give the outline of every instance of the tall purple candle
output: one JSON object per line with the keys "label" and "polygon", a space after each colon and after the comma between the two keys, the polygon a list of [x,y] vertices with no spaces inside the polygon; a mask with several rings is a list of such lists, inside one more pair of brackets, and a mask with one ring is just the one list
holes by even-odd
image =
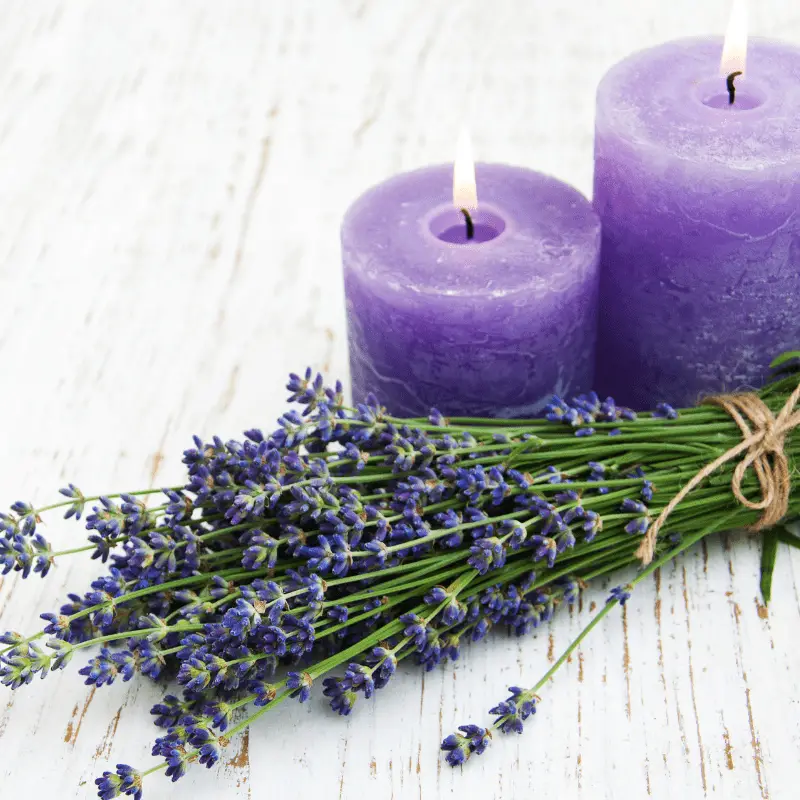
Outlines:
{"label": "tall purple candle", "polygon": [[367,191],[349,210],[341,227],[353,395],[358,401],[371,391],[395,415],[420,416],[434,406],[449,416],[529,416],[539,411],[552,393],[569,394],[591,388],[596,331],[597,276],[600,238],[599,221],[586,200],[575,190],[554,179],[529,170],[501,165],[477,164],[477,188],[481,203],[473,216],[475,235],[468,241],[464,217],[452,203],[452,166],[435,166],[397,176]]}
{"label": "tall purple candle", "polygon": [[745,75],[736,79],[733,105],[720,69],[721,39],[691,39],[674,42],[634,55],[612,68],[599,85],[597,104],[594,204],[603,224],[597,388],[636,408],[652,407],[659,399],[680,405],[694,403],[703,394],[763,385],[771,358],[800,342],[800,49],[773,41],[751,40]]}

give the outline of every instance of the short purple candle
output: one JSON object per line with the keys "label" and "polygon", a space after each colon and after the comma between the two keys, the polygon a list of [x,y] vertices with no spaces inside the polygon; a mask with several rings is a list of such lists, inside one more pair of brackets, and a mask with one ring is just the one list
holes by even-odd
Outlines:
{"label": "short purple candle", "polygon": [[479,209],[473,214],[474,238],[468,240],[464,216],[452,203],[453,166],[435,166],[399,175],[367,191],[352,205],[343,222],[342,240],[353,398],[359,401],[372,391],[394,415],[422,416],[434,406],[449,416],[531,416],[539,411],[553,393],[569,395],[592,387],[600,236],[599,222],[587,200],[575,190],[549,176],[506,165],[478,164],[476,168]]}
{"label": "short purple candle", "polygon": [[661,399],[677,405],[694,404],[703,394],[758,387],[767,379],[770,360],[784,350],[797,348],[800,335],[800,49],[773,41],[751,40],[745,76],[737,78],[734,102],[731,106],[725,78],[719,77],[722,39],[688,39],[635,54],[611,69],[598,87],[597,108],[594,204],[603,224],[597,388],[634,408],[651,408]]}

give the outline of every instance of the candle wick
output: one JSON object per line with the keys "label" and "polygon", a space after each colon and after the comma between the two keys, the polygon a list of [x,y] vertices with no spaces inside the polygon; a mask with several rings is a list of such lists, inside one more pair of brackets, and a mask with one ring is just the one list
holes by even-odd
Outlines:
{"label": "candle wick", "polygon": [[465,218],[466,228],[466,236],[467,240],[472,240],[474,237],[474,224],[471,216],[468,210],[462,207],[461,212]]}
{"label": "candle wick", "polygon": [[736,89],[734,82],[737,77],[743,75],[742,71],[736,71],[728,75],[726,82],[727,84],[727,89],[729,97],[729,105],[733,105],[735,101]]}

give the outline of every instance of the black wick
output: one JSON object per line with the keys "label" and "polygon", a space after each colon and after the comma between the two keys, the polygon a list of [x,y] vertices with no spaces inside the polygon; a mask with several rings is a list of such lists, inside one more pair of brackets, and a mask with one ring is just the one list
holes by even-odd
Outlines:
{"label": "black wick", "polygon": [[734,84],[735,79],[743,74],[742,71],[736,71],[728,75],[726,82],[727,84],[727,89],[729,97],[729,105],[733,105],[735,101],[736,88]]}
{"label": "black wick", "polygon": [[462,207],[461,212],[465,218],[466,228],[466,236],[467,240],[472,240],[474,237],[474,224],[471,216],[468,210]]}

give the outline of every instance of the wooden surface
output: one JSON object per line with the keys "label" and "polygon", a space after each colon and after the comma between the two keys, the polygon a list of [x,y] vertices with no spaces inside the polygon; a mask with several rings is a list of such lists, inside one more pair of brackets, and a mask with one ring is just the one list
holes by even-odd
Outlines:
{"label": "wooden surface", "polygon": [[[363,188],[399,170],[450,159],[459,125],[471,125],[477,157],[538,167],[590,190],[594,86],[605,69],[633,49],[680,35],[723,31],[727,3],[534,0],[454,3],[450,0],[95,1],[3,0],[0,9],[0,370],[2,381],[0,493],[4,505],[22,497],[43,505],[69,479],[88,492],[169,484],[181,480],[180,454],[193,434],[233,436],[249,425],[269,426],[282,408],[285,373],[310,364],[335,377],[347,374],[337,230],[344,208]],[[349,721],[333,716],[319,699],[272,712],[210,773],[198,768],[174,788],[159,776],[147,787],[146,798],[469,798],[796,798],[800,741],[800,558],[781,548],[769,612],[758,603],[758,545],[741,535],[711,542],[639,589],[623,614],[614,614],[547,689],[535,724],[521,737],[505,738],[462,771],[442,765],[436,746],[458,723],[481,720],[509,683],[532,683],[589,618],[591,604],[605,600],[606,586],[589,589],[579,611],[563,615],[537,636],[515,641],[500,635],[467,650],[458,663],[425,676],[410,667],[374,702],[363,702]],[[154,729],[147,714],[159,688],[141,681],[94,691],[81,685],[76,666],[13,694],[0,690],[0,797],[89,798],[96,774],[118,760],[147,766]],[[33,631],[40,611],[53,610],[67,590],[83,590],[98,568],[80,556],[44,581],[5,577],[0,590],[0,627]],[[752,11],[755,32],[800,40],[800,14],[790,1],[766,0]],[[47,530],[58,546],[81,539],[81,529],[53,518]]]}

